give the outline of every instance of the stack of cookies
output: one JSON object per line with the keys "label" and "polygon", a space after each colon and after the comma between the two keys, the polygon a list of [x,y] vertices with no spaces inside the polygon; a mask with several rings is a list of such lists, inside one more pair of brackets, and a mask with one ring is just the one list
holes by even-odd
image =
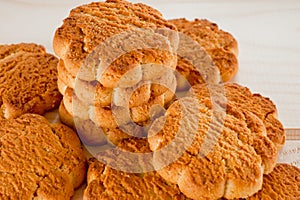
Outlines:
{"label": "stack of cookies", "polygon": [[[85,199],[104,198],[168,198],[193,199],[246,198],[258,192],[262,188],[264,174],[270,174],[276,166],[278,152],[284,144],[285,138],[284,130],[276,115],[277,111],[275,106],[269,99],[257,94],[252,94],[248,89],[237,84],[225,83],[233,78],[238,69],[237,55],[238,51],[237,42],[231,34],[219,29],[217,25],[206,20],[189,21],[185,19],[165,20],[157,10],[142,4],[134,4],[121,0],[110,0],[105,2],[92,3],[78,7],[72,10],[61,27],[57,29],[53,43],[55,52],[60,58],[58,66],[58,86],[63,98],[59,111],[62,120],[76,129],[84,144],[100,146],[108,140],[115,145],[113,149],[93,154],[99,160],[91,159],[88,175],[88,184],[85,194]],[[174,97],[175,91],[188,91],[188,96],[183,98]],[[127,185],[129,180],[133,181],[132,186]]]}
{"label": "stack of cookies", "polygon": [[[217,25],[206,20],[189,21],[184,19],[165,20],[160,12],[144,4],[135,4],[122,0],[108,0],[80,6],[72,10],[61,27],[56,30],[53,43],[55,52],[59,59],[46,52],[44,47],[34,44],[0,45],[0,184],[0,197],[6,199],[70,199],[74,194],[74,190],[82,185],[87,171],[87,184],[84,193],[83,199],[241,199],[299,199],[299,183],[300,169],[286,164],[277,164],[277,157],[285,142],[285,135],[283,127],[277,116],[276,106],[270,99],[258,94],[254,94],[247,88],[237,84],[226,82],[232,79],[238,70],[237,50],[237,42],[231,34],[219,29]],[[77,130],[77,136],[73,130],[62,124],[51,124],[41,115],[60,104],[59,113],[62,121]],[[82,143],[94,151],[87,170]],[[176,91],[185,91],[185,96],[180,98],[175,95]],[[115,145],[102,145],[108,141]]]}
{"label": "stack of cookies", "polygon": [[[176,87],[176,79],[174,73],[177,61],[176,50],[177,41],[176,34],[176,27],[163,18],[159,11],[142,4],[134,4],[124,1],[108,1],[93,3],[77,7],[71,11],[69,17],[65,19],[63,25],[57,29],[53,43],[55,52],[60,58],[58,66],[58,85],[63,98],[60,108],[60,116],[65,123],[75,126],[81,130],[81,136],[87,144],[101,144],[106,142],[105,138],[97,133],[93,134],[85,128],[87,124],[100,128],[106,136],[110,136],[110,132],[120,132],[120,126],[126,132],[131,132],[132,129],[136,130],[137,126],[131,124],[148,125],[151,117],[149,113],[156,114],[149,109],[156,104],[162,107],[172,100]],[[141,128],[139,136],[143,135]]]}

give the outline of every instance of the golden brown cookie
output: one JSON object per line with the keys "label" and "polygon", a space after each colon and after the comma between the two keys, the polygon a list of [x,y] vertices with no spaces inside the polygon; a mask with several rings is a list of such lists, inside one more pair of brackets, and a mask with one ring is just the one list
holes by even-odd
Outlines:
{"label": "golden brown cookie", "polygon": [[58,61],[53,55],[46,53],[44,47],[34,44],[20,43],[22,44],[4,45],[0,45],[0,101],[1,111],[0,115],[2,115],[6,118],[15,118],[25,113],[30,113],[43,114],[59,105],[61,97],[57,87],[57,69],[56,69]]}
{"label": "golden brown cookie", "polygon": [[246,199],[253,200],[257,200],[264,199],[268,200],[277,199],[287,199],[285,200],[292,199],[300,199],[300,169],[294,166],[287,164],[277,164],[273,172],[269,174],[264,176],[263,181],[263,186],[261,190],[257,193],[251,197],[250,197]]}
{"label": "golden brown cookie", "polygon": [[65,124],[74,129],[77,133],[81,140],[84,145],[102,145],[107,143],[107,139],[105,135],[104,134],[103,130],[98,127],[90,120],[83,120],[79,118],[75,118],[75,121],[72,115],[67,111],[64,105],[63,100],[59,108],[59,112],[60,120]]}
{"label": "golden brown cookie", "polygon": [[[93,199],[97,198],[102,199],[171,199],[189,199],[183,195],[175,184],[172,184],[167,182],[155,172],[149,172],[141,174],[130,173],[126,172],[119,171],[108,166],[103,164],[95,159],[90,159],[89,162],[88,179],[87,177],[88,185],[84,193],[84,200]],[[134,140],[128,139],[122,142],[119,147],[127,151],[145,153],[150,151],[149,147],[146,140]],[[139,164],[138,159],[135,163]]]}
{"label": "golden brown cookie", "polygon": [[[96,2],[80,6],[71,10],[69,17],[65,19],[62,26],[58,28],[54,36],[53,45],[55,53],[63,60],[67,70],[73,75],[87,81],[94,81],[97,74],[97,80],[106,87],[110,88],[114,88],[122,76],[129,71],[136,68],[141,65],[149,63],[154,64],[161,64],[174,70],[176,66],[176,56],[171,52],[175,47],[173,39],[173,35],[168,33],[164,37],[164,31],[154,31],[158,28],[165,28],[171,30],[176,30],[176,27],[163,18],[161,14],[156,10],[141,3],[135,4],[122,0],[111,0],[104,2]],[[104,64],[108,62],[110,66],[103,74],[98,71],[93,71],[93,66],[98,67],[99,63]],[[128,80],[127,84],[132,85],[131,81],[138,82],[141,78],[143,72],[139,71],[132,76],[132,80]],[[86,66],[85,73],[79,73],[82,66]],[[141,50],[136,50],[138,45],[142,45]],[[104,45],[104,47],[95,49],[95,48]],[[87,56],[94,52],[95,55]],[[163,49],[157,49],[160,45]],[[130,34],[125,35],[129,30]],[[108,60],[103,60],[103,56]],[[111,37],[115,37],[110,41]],[[140,43],[136,41],[142,40]]]}
{"label": "golden brown cookie", "polygon": [[90,118],[89,110],[89,106],[80,101],[76,95],[74,93],[73,95],[73,90],[71,88],[67,88],[67,90],[66,90],[62,101],[63,101],[65,107],[68,112],[69,113],[74,117],[78,117],[84,120],[86,120]]}
{"label": "golden brown cookie", "polygon": [[57,66],[58,74],[58,79],[62,80],[65,84],[66,86],[71,88],[75,88],[76,80],[76,76],[75,76],[68,72],[66,68],[65,67],[64,61],[61,59],[60,59]]}
{"label": "golden brown cookie", "polygon": [[[194,21],[190,21],[183,18],[179,19],[168,20],[172,23],[177,27],[178,31],[196,41],[200,46],[204,48],[213,61],[215,65],[220,71],[220,75],[223,81],[226,82],[230,80],[234,77],[238,70],[238,62],[237,58],[238,52],[238,46],[237,42],[233,36],[229,33],[222,30],[216,24],[209,21],[205,19],[200,20],[196,18]],[[178,71],[183,77],[178,76],[178,88],[182,90],[188,87],[182,79],[185,78],[187,79],[190,85],[194,85],[198,83],[205,83],[205,79],[195,68],[191,63],[179,56],[176,70],[177,69]]]}
{"label": "golden brown cookie", "polygon": [[[261,156],[257,154],[253,146],[253,135],[242,117],[244,115],[236,108],[231,106],[231,112],[227,114],[225,108],[221,109],[224,105],[219,104],[219,109],[213,110],[210,103],[199,103],[198,99],[189,97],[185,97],[173,103],[168,109],[163,117],[156,119],[149,130],[148,140],[152,151],[154,151],[154,158],[153,163],[158,172],[165,180],[178,185],[181,192],[191,199],[218,199],[224,197],[229,199],[236,198],[245,198],[252,195],[261,189],[264,170]],[[210,102],[210,98],[206,98],[206,102]]]}
{"label": "golden brown cookie", "polygon": [[80,141],[74,131],[61,124],[50,124],[44,117],[34,114],[25,114],[15,119],[0,120],[0,140],[1,146],[0,171],[0,196],[5,199],[31,199],[35,198],[52,199],[70,199],[74,193],[74,189],[79,187],[85,179],[86,161]]}
{"label": "golden brown cookie", "polygon": [[[226,93],[228,104],[226,110],[228,114],[232,115],[236,115],[236,113],[232,112],[232,106],[237,108],[241,111],[242,115],[235,117],[242,119],[246,122],[247,126],[251,131],[253,139],[250,144],[253,146],[257,154],[261,156],[264,168],[264,173],[267,174],[271,172],[274,168],[276,164],[277,160],[278,151],[277,146],[271,139],[272,138],[267,137],[267,130],[264,121],[252,111],[255,109],[250,104],[252,94],[249,92],[249,100],[247,100],[248,104],[247,110],[241,105],[241,101],[243,101],[243,97],[238,95],[243,95],[240,93],[238,93],[229,89],[234,85],[228,84],[224,85],[220,85],[224,90],[224,98]],[[214,98],[217,93],[223,92],[219,90],[222,88],[215,86],[210,86],[210,90],[208,90],[208,85],[204,84],[200,84],[192,87],[191,92],[192,97],[194,95],[198,98],[200,102],[204,102],[208,98]],[[244,87],[234,84],[242,90]],[[232,100],[232,96],[236,96],[233,102]]]}
{"label": "golden brown cookie", "polygon": [[[75,130],[83,143],[86,145],[102,145],[108,142],[116,145],[120,143],[123,139],[128,138],[132,138],[133,136],[126,133],[119,128],[108,128],[100,127],[94,123],[91,119],[84,120],[77,117],[73,118],[73,116],[67,111],[62,100],[59,110],[59,115],[62,122]],[[143,129],[137,127],[130,124],[126,124],[122,126],[125,126],[127,131],[133,134],[134,132],[135,137],[142,137],[146,135]]]}
{"label": "golden brown cookie", "polygon": [[[279,151],[282,148],[285,142],[285,134],[284,129],[281,123],[277,118],[277,111],[276,107],[272,101],[268,98],[264,97],[259,94],[254,94],[246,87],[244,87],[235,83],[225,83],[224,87],[226,92],[226,96],[227,100],[233,104],[241,109],[246,110],[255,114],[258,118],[262,120],[266,129],[266,133],[268,137],[276,146]],[[206,85],[200,84],[195,86],[197,95],[199,96],[201,95],[206,96],[208,95]],[[213,92],[217,92],[219,91],[210,90]]]}
{"label": "golden brown cookie", "polygon": [[[150,119],[152,106],[158,105],[162,107],[167,103],[172,100],[174,94],[170,91],[167,91],[159,96],[155,97],[151,97],[146,103],[139,106],[128,108],[121,106],[113,106],[115,107],[108,106],[104,107],[87,105],[83,102],[75,95],[74,96],[72,88],[67,88],[64,95],[63,100],[65,109],[71,116],[81,118],[79,119],[86,120],[91,119],[97,126],[110,129],[132,122],[139,123],[148,123]],[[132,96],[137,99],[137,96]]]}
{"label": "golden brown cookie", "polygon": [[63,102],[62,100],[61,103],[62,104],[60,104],[58,112],[59,112],[59,115],[61,122],[74,129],[75,128],[73,116],[67,111]]}
{"label": "golden brown cookie", "polygon": [[[133,87],[127,88],[107,88],[105,87],[97,81],[87,82],[72,76],[66,69],[61,59],[58,66],[59,77],[58,80],[58,86],[60,91],[63,96],[67,87],[71,88],[75,91],[76,95],[80,100],[86,104],[90,105],[94,105],[98,107],[103,107],[111,105],[113,99],[116,105],[120,104],[120,101],[124,101],[127,97],[125,96],[131,96],[129,103],[129,107],[136,107],[146,103],[150,98],[152,96],[159,96],[167,91],[168,91],[169,97],[166,98],[168,103],[172,97],[174,92],[176,88],[176,79],[172,70],[167,71],[163,73],[161,72],[162,68],[158,68],[153,72],[150,67],[144,66],[143,71],[145,75],[147,74],[146,80],[139,83]],[[114,93],[114,100],[112,97]]]}

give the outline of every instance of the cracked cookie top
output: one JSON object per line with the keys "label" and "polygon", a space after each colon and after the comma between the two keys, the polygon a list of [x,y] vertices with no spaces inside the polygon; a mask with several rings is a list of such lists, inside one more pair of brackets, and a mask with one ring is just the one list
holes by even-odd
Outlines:
{"label": "cracked cookie top", "polygon": [[185,97],[175,102],[169,107],[164,116],[157,119],[152,125],[149,131],[148,139],[151,149],[154,153],[153,160],[154,167],[163,178],[170,182],[178,185],[181,192],[191,199],[218,199],[224,197],[228,199],[246,197],[255,193],[261,188],[264,169],[261,157],[255,150],[253,146],[253,136],[250,129],[248,128],[242,113],[238,109],[233,106],[227,105],[226,111],[230,108],[230,112],[226,112],[221,110],[213,110],[210,104],[210,97],[200,102],[197,98],[191,97]]}
{"label": "cracked cookie top", "polygon": [[28,43],[19,43],[21,44],[4,45],[0,45],[0,99],[1,115],[6,118],[14,118],[26,113],[30,113],[43,114],[47,111],[52,109],[58,106],[61,99],[61,96],[58,90],[57,83],[57,68],[58,59],[50,54],[46,53],[45,48],[39,45]]}
{"label": "cracked cookie top", "polygon": [[80,186],[83,181],[85,176],[86,162],[80,142],[75,132],[61,124],[50,124],[44,117],[33,114],[25,114],[15,119],[7,120],[6,119],[0,120],[0,151],[1,155],[0,160],[0,196],[5,199],[31,199],[35,198],[48,199],[70,199],[74,192],[74,189]]}
{"label": "cracked cookie top", "polygon": [[[276,106],[270,99],[259,94],[254,94],[247,88],[235,83],[225,83],[224,86],[226,94],[227,101],[228,101],[232,104],[240,109],[245,110],[257,116],[263,123],[265,127],[267,136],[274,144],[279,151],[282,148],[285,142],[285,134],[283,126],[277,117],[277,110]],[[198,96],[209,96],[209,94],[205,84],[199,84],[194,86],[190,91]],[[214,92],[218,92],[219,91],[211,90]]]}
{"label": "cracked cookie top", "polygon": [[[121,0],[111,0],[104,2],[96,2],[80,6],[71,10],[69,17],[65,19],[62,26],[58,28],[54,36],[53,45],[55,53],[63,60],[68,71],[75,76],[80,72],[80,68],[84,65],[84,61],[94,64],[98,66],[100,61],[103,63],[109,61],[110,66],[103,75],[102,79],[98,80],[106,87],[113,88],[122,75],[141,64],[150,63],[157,63],[174,69],[176,66],[176,57],[172,53],[172,48],[175,48],[175,44],[174,37],[160,29],[176,30],[176,27],[163,18],[161,14],[156,10],[146,5],[138,3],[136,4]],[[80,78],[87,81],[91,81],[95,80],[95,70],[92,75],[80,74]],[[143,48],[135,49],[140,45],[145,47],[150,46],[150,48]],[[122,52],[118,56],[117,52]],[[160,50],[158,47],[164,47]],[[86,71],[90,70],[87,67]],[[102,45],[104,46],[97,48]]]}

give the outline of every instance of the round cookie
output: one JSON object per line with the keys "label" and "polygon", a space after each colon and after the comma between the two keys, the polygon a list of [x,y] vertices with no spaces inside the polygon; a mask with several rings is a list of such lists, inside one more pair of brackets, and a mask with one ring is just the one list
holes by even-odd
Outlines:
{"label": "round cookie", "polygon": [[59,112],[59,115],[61,122],[70,127],[74,129],[75,127],[73,116],[67,111],[63,102],[62,100],[61,103],[62,104],[60,104],[58,112]]}
{"label": "round cookie", "polygon": [[[232,113],[228,114],[221,110],[217,110],[214,117],[212,108],[209,103],[199,103],[199,100],[191,97],[185,97],[173,103],[168,109],[164,116],[157,119],[152,125],[149,131],[148,141],[149,141],[151,150],[154,152],[153,163],[158,172],[165,180],[178,185],[181,192],[191,199],[218,199],[223,197],[228,199],[239,198],[245,198],[252,195],[261,189],[264,170],[261,156],[258,155],[252,145],[253,136],[244,119],[239,118],[243,115],[236,107],[231,107]],[[208,97],[205,102],[211,102]],[[226,118],[222,121],[222,116]],[[225,105],[220,104],[221,107]]]}
{"label": "round cookie", "polygon": [[[259,94],[254,94],[247,88],[242,86],[235,83],[224,83],[224,87],[226,91],[226,97],[229,102],[233,104],[237,107],[241,109],[246,110],[256,115],[260,119],[262,120],[266,129],[266,133],[268,137],[275,145],[278,151],[282,148],[285,142],[285,134],[284,129],[281,123],[277,118],[277,111],[276,107],[272,101],[268,98],[264,97]],[[206,86],[204,84],[200,84],[193,87],[195,89],[191,89],[192,93],[196,92],[198,96],[202,95],[206,96],[208,95]]]}
{"label": "round cookie", "polygon": [[[130,199],[158,199],[162,200],[167,199],[189,199],[183,195],[175,184],[167,182],[155,172],[149,172],[142,174],[128,173],[116,170],[108,166],[103,164],[95,159],[89,159],[89,167],[87,179],[88,185],[84,193],[84,199],[107,198]],[[127,139],[120,143],[119,148],[129,152],[142,153],[150,152],[149,146],[146,141],[141,139],[135,140]],[[125,161],[126,162],[134,162],[138,165],[144,161],[139,160],[133,161],[129,161]]]}
{"label": "round cookie", "polygon": [[[235,83],[225,83],[224,87],[226,91],[226,96],[227,100],[233,104],[241,109],[246,110],[255,114],[258,118],[262,120],[266,129],[267,135],[270,139],[276,146],[279,151],[282,148],[285,142],[285,135],[283,126],[277,118],[277,111],[276,107],[272,101],[268,98],[264,97],[259,94],[252,94],[248,88],[241,86]],[[207,95],[207,90],[205,85],[198,85],[194,86],[198,95]],[[193,92],[193,88],[191,91]]]}
{"label": "round cookie", "polygon": [[[84,145],[102,145],[107,143],[108,142],[115,145],[119,144],[123,139],[128,138],[132,138],[133,136],[126,133],[119,128],[103,128],[98,126],[91,120],[90,119],[84,120],[77,117],[73,118],[73,117],[66,109],[64,105],[63,100],[59,108],[59,113],[60,119],[62,122],[75,130],[79,136]],[[145,136],[144,131],[142,128],[134,127],[129,124],[126,126],[126,130],[129,131],[134,134],[135,137],[143,137]]]}
{"label": "round cookie", "polygon": [[51,124],[42,116],[34,114],[25,114],[15,119],[5,120],[7,119],[0,120],[0,136],[1,150],[0,167],[1,171],[0,176],[1,181],[0,186],[0,194],[3,199],[30,199],[34,198],[45,199],[70,199],[74,193],[74,190],[80,186],[84,180],[86,171],[86,161],[81,144],[74,131],[61,124]]}
{"label": "round cookie", "polygon": [[34,44],[20,43],[22,44],[4,45],[0,45],[0,101],[1,111],[0,115],[2,115],[6,118],[15,118],[25,113],[30,113],[43,114],[47,111],[53,109],[59,105],[61,97],[57,87],[57,69],[56,69],[58,61],[53,55],[46,53],[44,47]]}
{"label": "round cookie", "polygon": [[78,117],[84,120],[86,120],[90,118],[89,115],[89,106],[84,104],[84,102],[81,102],[76,95],[73,94],[73,90],[71,88],[67,88],[67,90],[66,90],[63,98],[63,102],[66,109],[73,117]]}
{"label": "round cookie", "polygon": [[238,54],[238,43],[236,39],[229,33],[220,29],[219,28],[217,24],[210,21],[206,19],[195,19],[192,21],[182,18],[178,19],[172,19],[168,21],[173,24],[177,27],[178,31],[183,33],[186,34],[194,39],[202,46],[206,49],[214,49],[220,47],[232,53],[237,56]]}
{"label": "round cookie", "polygon": [[[267,174],[273,171],[276,164],[277,160],[278,151],[277,146],[267,135],[267,130],[264,121],[252,111],[256,109],[252,105],[248,104],[247,110],[246,108],[240,105],[241,101],[245,100],[243,96],[238,96],[246,93],[247,92],[238,93],[231,90],[231,84],[224,84],[224,88],[226,95],[228,103],[226,110],[228,114],[232,115],[236,115],[237,112],[233,113],[231,107],[233,106],[239,109],[243,114],[235,117],[242,119],[246,122],[247,126],[251,131],[253,139],[251,143],[257,153],[257,154],[261,156],[264,168],[264,173]],[[210,86],[210,92],[208,89],[208,85],[204,84],[200,84],[192,87],[190,92],[192,96],[196,96],[199,100],[199,102],[204,102],[208,98],[210,98],[217,93],[221,92],[218,87]],[[249,93],[249,100],[246,101],[250,103],[252,94]],[[244,87],[234,84],[242,90]],[[234,94],[235,98],[233,102],[231,97],[232,97]]]}
{"label": "round cookie", "polygon": [[71,88],[75,88],[76,80],[76,76],[75,76],[68,72],[66,68],[65,67],[64,61],[61,59],[60,58],[58,65],[57,64],[58,75],[58,79],[62,80],[66,85],[66,86]]}
{"label": "round cookie", "polygon": [[[178,31],[186,35],[197,42],[201,46],[205,49],[207,53],[211,58],[216,66],[220,71],[220,75],[224,83],[230,80],[234,77],[238,70],[238,62],[237,58],[238,52],[238,46],[237,42],[233,36],[229,33],[222,30],[218,28],[217,24],[211,22],[207,20],[203,19],[202,20],[196,19],[194,21],[190,21],[183,18],[179,19],[168,20],[172,23],[177,27]],[[205,83],[205,81],[199,72],[195,68],[192,64],[187,61],[179,56],[176,70],[184,77],[177,76],[178,85],[178,89],[181,90],[186,89],[188,84],[185,82],[184,78],[188,81],[190,85],[194,85],[200,83]]]}
{"label": "round cookie", "polygon": [[136,123],[148,123],[150,119],[151,111],[152,106],[157,105],[163,107],[167,102],[171,101],[174,95],[172,91],[167,91],[159,96],[155,97],[151,97],[148,102],[139,106],[133,107],[126,109],[126,107],[118,106],[113,106],[113,111],[111,106],[102,107],[96,106],[90,106],[85,104],[81,101],[79,99],[76,95],[73,95],[73,91],[71,88],[67,88],[64,95],[63,100],[64,105],[66,110],[71,116],[79,118],[83,120],[91,119],[97,126],[104,128],[115,128],[122,125],[130,123],[132,121]]}
{"label": "round cookie", "polygon": [[[105,2],[96,2],[74,8],[70,13],[68,18],[65,19],[63,25],[56,31],[53,42],[54,51],[63,61],[68,71],[74,76],[79,76],[80,79],[88,81],[98,80],[104,87],[113,88],[117,86],[117,83],[125,73],[141,65],[150,63],[162,65],[170,68],[175,69],[176,65],[176,57],[173,53],[176,47],[177,38],[175,34],[164,33],[165,31],[155,29],[167,29],[176,31],[176,27],[163,18],[161,14],[156,10],[143,4],[135,4],[121,0],[109,0]],[[132,80],[128,80],[127,84],[130,85],[139,81],[142,77],[142,70],[132,76]],[[102,74],[97,67],[109,63],[109,68]],[[82,66],[87,67],[83,73],[79,73]],[[138,45],[144,47],[139,49]],[[96,72],[93,67],[97,68]]]}
{"label": "round cookie", "polygon": [[252,196],[246,199],[252,200],[269,199],[299,199],[300,197],[300,169],[294,166],[287,164],[277,164],[277,166],[275,167],[273,172],[269,174],[264,176],[263,180],[263,184],[262,188],[259,192]]}
{"label": "round cookie", "polygon": [[[176,87],[176,80],[174,74],[172,70],[168,70],[163,73],[161,72],[162,68],[157,66],[157,73],[150,72],[148,74],[147,80],[139,83],[133,87],[129,88],[115,88],[115,104],[117,104],[119,99],[123,99],[126,97],[122,97],[122,93],[119,94],[118,91],[124,89],[123,93],[132,94],[129,104],[129,107],[134,107],[147,103],[151,96],[159,96],[167,91],[175,91]],[[103,107],[111,105],[112,101],[113,88],[106,88],[101,84],[97,81],[87,82],[72,76],[66,69],[61,59],[58,66],[59,77],[58,80],[58,86],[62,95],[67,87],[71,87],[69,88],[75,89],[76,96],[83,102],[89,105],[94,105],[98,107]],[[151,71],[150,67],[143,66],[144,72]],[[150,89],[150,84],[151,82],[151,92]],[[148,75],[152,73],[152,76]],[[168,93],[171,94],[171,92]]]}

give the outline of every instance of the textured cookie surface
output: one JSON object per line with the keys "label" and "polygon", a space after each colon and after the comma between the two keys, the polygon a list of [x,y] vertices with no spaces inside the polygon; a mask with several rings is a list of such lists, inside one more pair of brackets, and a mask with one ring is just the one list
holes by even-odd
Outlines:
{"label": "textured cookie surface", "polygon": [[253,200],[257,200],[264,199],[268,200],[277,199],[293,199],[297,200],[300,199],[300,169],[294,166],[287,164],[277,164],[273,172],[269,174],[264,176],[263,182],[263,186],[261,190],[253,196],[248,198],[248,199]]}
{"label": "textured cookie surface", "polygon": [[[88,179],[88,185],[85,191],[84,195],[84,199],[96,199],[94,198],[103,199],[163,199],[189,199],[183,195],[175,184],[172,184],[167,182],[155,172],[150,172],[137,174],[119,171],[103,164],[95,159],[91,159],[89,162]],[[132,140],[128,139],[130,140],[125,140],[118,146],[126,151],[143,153],[150,152],[149,145],[147,144],[147,140],[139,139],[141,140]],[[135,163],[138,165],[138,162]]]}
{"label": "textured cookie surface", "polygon": [[1,154],[0,163],[0,197],[6,199],[32,199],[36,198],[45,199],[70,199],[74,192],[74,189],[80,186],[84,179],[86,167],[86,162],[80,142],[74,131],[61,124],[50,124],[44,117],[34,114],[26,114],[14,119],[8,120],[4,119],[0,121],[0,150]]}
{"label": "textured cookie surface", "polygon": [[[241,109],[246,110],[256,115],[258,118],[262,120],[266,129],[266,133],[268,137],[276,146],[279,151],[282,148],[285,142],[285,134],[283,126],[277,117],[277,110],[275,105],[270,99],[263,96],[259,94],[254,94],[247,88],[242,86],[235,83],[225,83],[224,85],[227,101],[229,101],[237,107]],[[198,97],[202,95],[204,96],[208,96],[208,91],[206,85],[200,84],[193,87],[191,91],[196,93]],[[218,93],[220,91],[212,89],[210,92],[214,92]]]}
{"label": "textured cookie surface", "polygon": [[[105,55],[105,62],[110,59],[115,60],[100,78],[100,83],[107,87],[113,88],[122,75],[141,64],[152,63],[158,63],[172,68],[176,67],[175,56],[170,53],[171,49],[168,38],[159,33],[155,33],[152,37],[148,38],[146,33],[142,31],[135,34],[130,34],[129,38],[115,38],[107,45],[111,45],[106,48],[94,49],[104,42],[114,36],[127,31],[140,28],[145,29],[153,33],[156,28],[167,28],[172,30],[176,30],[175,26],[166,21],[158,11],[148,6],[141,4],[134,4],[121,0],[111,0],[104,2],[97,2],[77,7],[71,11],[69,17],[65,19],[63,25],[57,29],[53,42],[54,50],[59,57],[64,60],[64,63],[68,71],[74,76],[78,75],[81,66],[83,66],[85,59],[91,64],[99,66],[99,55]],[[148,48],[140,50],[135,50],[137,44],[133,42],[135,37],[144,39],[138,45],[146,43],[155,48],[159,43],[166,47],[162,50]],[[91,74],[79,74],[81,79],[93,81],[95,73]],[[113,53],[121,50],[122,54],[117,56],[117,60],[113,59]],[[118,49],[118,41],[125,45],[125,51],[122,49]],[[93,50],[95,55],[92,55]],[[137,73],[136,76],[141,74]],[[139,79],[139,77],[134,78]]]}
{"label": "textured cookie surface", "polygon": [[[200,46],[204,48],[220,72],[221,77],[224,82],[228,81],[234,77],[237,72],[238,68],[238,62],[237,58],[238,50],[238,46],[237,42],[233,36],[229,33],[222,30],[216,24],[211,22],[207,20],[202,20],[196,19],[193,21],[189,21],[185,19],[174,19],[168,21],[172,23],[177,27],[178,31],[189,37],[193,40],[197,42]],[[188,80],[191,85],[194,85],[198,83],[204,83],[205,81],[199,72],[195,68],[192,64],[180,57],[179,56],[177,66],[177,70]],[[179,89],[184,89],[185,85],[179,79]]]}
{"label": "textured cookie surface", "polygon": [[[264,106],[268,106],[263,104],[259,104],[255,105],[254,102],[255,101],[252,97],[252,93],[248,92],[248,100],[244,99],[243,94],[246,94],[246,92],[242,92],[245,88],[239,85],[230,83],[217,87],[211,85],[209,89],[207,84],[201,84],[193,86],[191,90],[192,95],[195,95],[201,102],[207,98],[214,98],[218,94],[222,94],[222,92],[227,99],[228,105],[226,109],[227,113],[232,112],[231,105],[241,110],[242,114],[239,118],[243,119],[246,122],[247,126],[251,131],[253,139],[251,143],[257,153],[261,156],[264,167],[264,173],[270,173],[275,166],[277,161],[278,147],[277,143],[274,143],[268,136],[268,131],[266,128],[263,117],[256,114],[254,110],[262,111]],[[233,90],[233,88],[239,88],[242,93],[237,93],[239,92]],[[221,86],[224,89],[221,91]],[[247,105],[243,105],[247,103]],[[272,102],[268,101],[270,103]]]}
{"label": "textured cookie surface", "polygon": [[[253,136],[244,119],[241,118],[242,114],[238,109],[232,107],[230,113],[226,113],[220,110],[213,115],[214,111],[209,103],[198,103],[197,99],[186,97],[174,102],[169,108],[163,117],[157,119],[150,128],[148,140],[152,151],[154,151],[154,166],[162,177],[168,181],[178,185],[180,189],[187,197],[195,199],[218,199],[224,197],[229,199],[234,198],[247,197],[254,194],[261,188],[263,173],[263,166],[261,158],[256,152],[252,145]],[[209,98],[205,99],[209,102]]]}
{"label": "textured cookie surface", "polygon": [[31,113],[42,114],[51,109],[58,107],[61,97],[57,87],[57,66],[58,60],[53,55],[46,53],[44,47],[33,44],[20,43],[22,44],[10,45],[0,45],[0,98],[1,114],[6,118],[14,118],[26,113]]}

